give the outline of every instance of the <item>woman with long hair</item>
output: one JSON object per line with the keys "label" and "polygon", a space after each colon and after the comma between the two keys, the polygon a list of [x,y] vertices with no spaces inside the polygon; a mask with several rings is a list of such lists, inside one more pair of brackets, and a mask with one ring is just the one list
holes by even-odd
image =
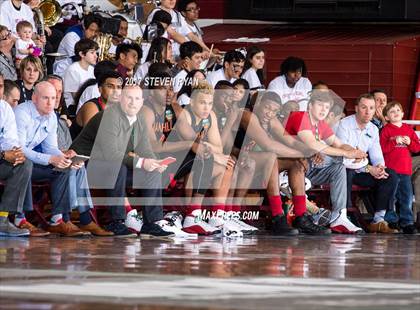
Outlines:
{"label": "woman with long hair", "polygon": [[141,82],[147,75],[150,65],[157,62],[166,63],[172,68],[173,61],[172,48],[172,43],[166,38],[162,37],[158,37],[153,40],[150,47],[148,54],[145,61],[142,65],[138,67],[134,76],[134,80]]}
{"label": "woman with long hair", "polygon": [[252,90],[265,89],[264,82],[264,73],[265,59],[265,55],[264,51],[260,48],[256,46],[252,46],[248,48],[242,78],[246,80],[249,84],[250,89]]}

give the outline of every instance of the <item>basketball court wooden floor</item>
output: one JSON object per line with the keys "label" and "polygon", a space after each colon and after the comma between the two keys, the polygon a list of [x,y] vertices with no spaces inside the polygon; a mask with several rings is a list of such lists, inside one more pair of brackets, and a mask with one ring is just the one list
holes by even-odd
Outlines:
{"label": "basketball court wooden floor", "polygon": [[204,237],[194,241],[173,241],[107,238],[72,239],[68,238],[28,239],[0,239],[0,309],[237,309],[390,309],[420,309],[420,236],[389,235],[341,236],[316,237],[304,236],[290,238],[261,235],[237,240]]}

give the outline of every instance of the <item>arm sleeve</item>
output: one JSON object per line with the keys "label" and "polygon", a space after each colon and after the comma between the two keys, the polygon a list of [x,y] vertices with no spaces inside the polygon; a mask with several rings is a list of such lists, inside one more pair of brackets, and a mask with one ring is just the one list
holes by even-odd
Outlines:
{"label": "arm sleeve", "polygon": [[49,120],[48,129],[49,131],[47,136],[41,144],[43,152],[47,154],[56,155],[60,156],[63,153],[59,150],[58,146],[57,127],[57,120],[55,116]]}
{"label": "arm sleeve", "polygon": [[70,32],[66,34],[60,43],[59,51],[58,52],[66,54],[68,58],[69,57],[74,56],[74,48],[76,43],[80,40],[79,36],[75,33],[74,32]]}
{"label": "arm sleeve", "polygon": [[28,148],[26,143],[29,130],[30,118],[27,114],[22,111],[17,111],[16,115],[15,113],[17,126],[19,140],[23,150],[25,156],[33,162],[37,164],[44,165],[48,165],[51,155],[38,152],[35,151],[30,148]]}
{"label": "arm sleeve", "polygon": [[409,146],[408,145],[410,152],[415,153],[416,153],[420,152],[420,143],[419,138],[414,130],[411,130],[411,134],[410,136],[411,142]]}
{"label": "arm sleeve", "polygon": [[369,157],[373,165],[375,165],[375,166],[379,164],[385,165],[385,161],[384,160],[382,151],[379,139],[379,136],[378,131],[374,136],[371,144],[368,149]]}
{"label": "arm sleeve", "polygon": [[387,126],[385,126],[382,130],[380,134],[380,143],[382,150],[383,154],[385,154],[389,153],[394,149],[396,145],[396,140],[394,136],[393,138],[390,134]]}
{"label": "arm sleeve", "polygon": [[321,135],[322,140],[326,140],[332,136],[335,135],[333,130],[331,128],[326,122],[322,122],[321,124],[320,122],[320,128],[319,128]]}
{"label": "arm sleeve", "polygon": [[1,109],[0,112],[5,114],[4,117],[5,121],[3,125],[5,126],[0,128],[0,151],[4,151],[9,150],[20,145],[17,130],[16,122],[14,114],[12,108],[6,103],[4,104],[5,109]]}
{"label": "arm sleeve", "polygon": [[337,137],[341,140],[343,144],[346,144],[356,147],[351,143],[349,134],[345,126],[344,122],[340,121],[337,127],[336,134]]}

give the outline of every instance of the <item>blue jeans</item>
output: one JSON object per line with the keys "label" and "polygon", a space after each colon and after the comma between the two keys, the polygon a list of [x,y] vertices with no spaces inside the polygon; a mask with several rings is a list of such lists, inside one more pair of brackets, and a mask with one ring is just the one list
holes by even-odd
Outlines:
{"label": "blue jeans", "polygon": [[88,185],[86,167],[81,168],[77,170],[70,169],[70,173],[69,178],[69,191],[71,207],[72,210],[77,209],[81,213],[85,212],[93,208],[93,205]]}
{"label": "blue jeans", "polygon": [[[52,165],[45,166],[37,164],[33,164],[32,172],[31,181],[49,181],[51,188],[52,211],[52,215],[67,213],[69,213],[71,209],[70,205],[69,180],[70,175],[69,171],[62,172],[54,171]],[[33,211],[32,198],[32,184],[30,181],[27,188],[23,207],[23,211]]]}
{"label": "blue jeans", "polygon": [[396,212],[395,205],[393,209],[387,211],[385,218],[386,222],[395,223],[399,222],[401,227],[413,224],[414,220],[412,209],[413,197],[413,190],[411,180],[411,176],[402,174],[397,174],[399,181],[395,197],[396,202],[399,207],[399,218]]}

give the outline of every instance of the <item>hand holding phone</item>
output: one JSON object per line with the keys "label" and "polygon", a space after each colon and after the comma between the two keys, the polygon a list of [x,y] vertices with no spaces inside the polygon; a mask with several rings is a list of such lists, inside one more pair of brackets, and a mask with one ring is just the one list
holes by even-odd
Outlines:
{"label": "hand holding phone", "polygon": [[160,165],[163,165],[168,166],[173,163],[176,162],[176,158],[170,157],[168,157],[160,161]]}

